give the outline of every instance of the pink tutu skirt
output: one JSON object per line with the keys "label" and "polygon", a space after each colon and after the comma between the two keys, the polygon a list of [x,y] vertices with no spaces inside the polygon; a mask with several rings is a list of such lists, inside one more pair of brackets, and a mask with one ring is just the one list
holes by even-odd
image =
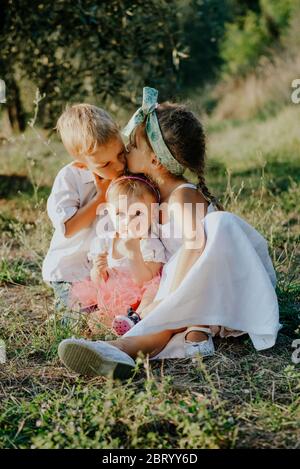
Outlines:
{"label": "pink tutu skirt", "polygon": [[128,272],[111,269],[107,281],[102,280],[97,285],[89,279],[74,283],[73,284],[70,292],[69,305],[72,309],[83,310],[93,307],[97,307],[97,312],[100,319],[107,323],[107,319],[111,322],[116,315],[126,315],[127,311],[129,307],[136,309],[144,295],[154,297],[158,289],[161,277],[160,273],[142,286],[135,285]]}

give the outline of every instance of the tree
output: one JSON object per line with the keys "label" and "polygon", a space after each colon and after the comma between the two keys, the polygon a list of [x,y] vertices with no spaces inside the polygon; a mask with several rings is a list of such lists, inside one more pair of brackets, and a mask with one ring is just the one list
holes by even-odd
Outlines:
{"label": "tree", "polygon": [[23,128],[24,115],[20,99],[19,85],[25,76],[37,86],[46,97],[41,103],[40,118],[44,126],[52,126],[65,103],[86,100],[103,103],[108,99],[113,99],[118,102],[135,102],[143,84],[159,86],[163,96],[176,88],[177,78],[177,69],[174,63],[174,51],[177,47],[179,32],[175,10],[171,8],[173,2],[162,0],[131,1],[127,0],[58,0],[54,2],[39,0],[4,0],[0,36],[1,58],[0,75],[6,83],[11,122],[14,127]]}
{"label": "tree", "polygon": [[222,68],[223,72],[223,77],[232,77],[245,76],[258,65],[262,56],[270,57],[272,54],[272,48],[280,46],[281,40],[285,33],[295,8],[295,4],[294,0],[260,0],[258,12],[249,8],[243,16],[236,17],[234,21],[226,25],[226,29],[220,52],[220,55],[224,63]]}
{"label": "tree", "polygon": [[188,59],[182,63],[181,70],[182,83],[186,86],[202,85],[208,80],[212,79],[215,75],[221,63],[219,52],[220,43],[224,35],[225,23],[232,19],[229,0],[225,0],[221,2],[218,0],[182,0],[177,3],[179,3],[184,42],[188,47]]}
{"label": "tree", "polygon": [[5,80],[7,95],[7,103],[6,103],[8,114],[13,130],[18,131],[23,131],[25,127],[25,116],[20,96],[20,90],[15,75],[15,63],[17,59],[17,50],[15,46],[16,38],[16,32],[12,27],[13,19],[10,13],[8,0],[2,0],[1,5],[1,10],[4,14],[0,16],[0,49],[1,53],[0,58],[0,78]]}

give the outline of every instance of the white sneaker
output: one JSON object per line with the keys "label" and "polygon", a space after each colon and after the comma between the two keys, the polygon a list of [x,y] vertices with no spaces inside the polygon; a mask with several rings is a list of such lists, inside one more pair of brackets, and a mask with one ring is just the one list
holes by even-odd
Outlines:
{"label": "white sneaker", "polygon": [[[202,357],[211,356],[215,354],[215,349],[210,329],[209,328],[199,327],[194,326],[189,328],[185,331],[184,340],[184,345],[185,357],[188,358],[194,357],[196,355],[201,355]],[[208,335],[208,339],[200,342],[195,342],[189,341],[185,339],[186,335],[192,331],[199,331],[203,332]]]}
{"label": "white sneaker", "polygon": [[70,369],[80,374],[92,377],[101,376],[112,377],[116,379],[126,379],[131,375],[135,367],[135,361],[128,355],[116,347],[103,341],[91,341],[83,339],[70,338],[62,341],[59,345],[58,350],[58,354],[62,362]]}

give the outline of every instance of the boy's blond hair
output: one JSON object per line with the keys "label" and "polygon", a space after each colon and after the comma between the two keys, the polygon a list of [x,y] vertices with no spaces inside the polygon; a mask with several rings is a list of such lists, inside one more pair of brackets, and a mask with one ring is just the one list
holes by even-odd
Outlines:
{"label": "boy's blond hair", "polygon": [[119,135],[119,130],[117,125],[108,113],[102,109],[93,105],[82,103],[84,104],[76,104],[71,106],[67,106],[65,110],[59,118],[57,122],[56,128],[60,135],[64,145],[70,154],[76,158],[91,154],[96,151],[97,146],[106,144],[110,139]]}

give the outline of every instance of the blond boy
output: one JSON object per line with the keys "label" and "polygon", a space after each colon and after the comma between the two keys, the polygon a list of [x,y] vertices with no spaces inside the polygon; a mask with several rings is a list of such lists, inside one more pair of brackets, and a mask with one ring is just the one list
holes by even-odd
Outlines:
{"label": "blond boy", "polygon": [[125,149],[117,126],[104,110],[95,106],[87,104],[78,104],[66,108],[57,123],[57,128],[66,149],[72,158],[72,162],[61,169],[55,179],[52,190],[47,203],[48,214],[55,230],[47,254],[43,263],[42,273],[44,281],[50,284],[55,292],[57,309],[65,309],[68,305],[68,298],[71,282],[82,280],[88,276],[91,268],[87,256],[91,239],[95,236],[96,212],[98,205],[105,201],[105,193],[110,181],[118,177],[125,171]]}

